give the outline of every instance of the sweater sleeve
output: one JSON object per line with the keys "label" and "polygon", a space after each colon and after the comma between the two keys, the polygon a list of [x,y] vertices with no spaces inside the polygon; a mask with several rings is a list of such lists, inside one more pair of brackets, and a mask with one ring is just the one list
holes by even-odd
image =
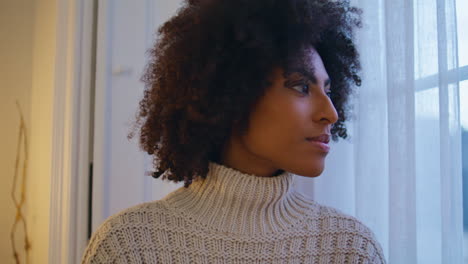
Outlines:
{"label": "sweater sleeve", "polygon": [[379,243],[372,243],[374,248],[374,253],[371,257],[369,263],[370,264],[386,264],[386,261],[381,247]]}
{"label": "sweater sleeve", "polygon": [[360,222],[365,231],[366,236],[368,240],[368,248],[367,252],[369,253],[369,259],[368,263],[371,264],[386,264],[386,262],[381,245],[380,244],[377,240],[375,235],[371,229]]}
{"label": "sweater sleeve", "polygon": [[332,207],[320,205],[320,209],[319,218],[323,224],[321,225],[325,228],[321,231],[326,234],[337,233],[342,233],[352,242],[349,249],[352,252],[361,256],[362,258],[360,263],[371,264],[386,264],[386,262],[382,248],[373,231],[361,221],[355,217],[344,213],[340,210]]}
{"label": "sweater sleeve", "polygon": [[110,221],[106,221],[101,225],[91,238],[82,258],[82,264],[94,264],[101,263],[99,264],[115,263],[115,260],[121,257],[121,251],[122,249],[119,245],[115,232],[113,232],[112,224]]}

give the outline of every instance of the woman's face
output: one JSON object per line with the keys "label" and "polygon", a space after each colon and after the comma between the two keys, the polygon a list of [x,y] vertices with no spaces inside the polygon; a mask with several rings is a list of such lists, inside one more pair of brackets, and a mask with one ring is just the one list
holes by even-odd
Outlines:
{"label": "woman's face", "polygon": [[243,134],[234,133],[223,149],[221,163],[242,172],[262,176],[272,176],[280,169],[299,175],[311,177],[319,176],[323,171],[325,158],[328,153],[328,143],[330,136],[331,125],[336,122],[338,118],[337,113],[329,97],[330,87],[330,81],[320,56],[313,48],[305,52],[305,63],[309,78],[300,73],[293,71],[285,76],[283,69],[278,68],[273,71],[271,76],[272,86],[268,88],[265,94],[259,101],[251,114],[247,131]]}

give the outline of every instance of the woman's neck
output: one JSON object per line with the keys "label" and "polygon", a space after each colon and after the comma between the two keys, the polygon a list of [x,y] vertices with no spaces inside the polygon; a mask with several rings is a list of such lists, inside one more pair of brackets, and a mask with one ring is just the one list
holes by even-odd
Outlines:
{"label": "woman's neck", "polygon": [[164,198],[167,204],[199,225],[225,232],[241,234],[266,233],[287,229],[297,224],[312,207],[313,203],[297,192],[293,187],[294,175],[284,172],[275,177],[261,177],[244,173],[217,163],[210,162],[209,169],[206,179],[199,178],[187,188],[182,188],[172,193]]}

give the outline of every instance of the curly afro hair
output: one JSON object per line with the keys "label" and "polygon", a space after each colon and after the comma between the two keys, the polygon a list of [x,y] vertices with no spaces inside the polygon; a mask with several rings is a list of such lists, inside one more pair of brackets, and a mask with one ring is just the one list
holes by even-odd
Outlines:
{"label": "curly afro hair", "polygon": [[[349,114],[349,107],[346,103],[354,85],[360,87],[360,66],[358,53],[353,40],[353,29],[360,27],[361,10],[351,6],[347,1],[313,0],[186,0],[174,16],[158,28],[155,46],[149,50],[150,60],[141,79],[145,84],[145,92],[140,104],[135,123],[139,133],[140,147],[153,157],[154,172],[150,175],[177,182],[183,181],[187,188],[196,177],[206,178],[209,161],[217,161],[225,143],[229,138],[233,129],[246,130],[250,112],[269,86],[268,76],[275,67],[281,67],[287,75],[296,71],[309,77],[303,52],[312,46],[320,54],[332,83],[331,98],[340,118],[331,129],[333,141],[347,137],[345,122]],[[134,131],[129,134],[129,138],[134,137]]]}

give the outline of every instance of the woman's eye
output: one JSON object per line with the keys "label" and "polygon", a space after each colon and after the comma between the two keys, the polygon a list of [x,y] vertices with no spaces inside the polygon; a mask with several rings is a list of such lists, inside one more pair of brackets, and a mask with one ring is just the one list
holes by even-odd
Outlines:
{"label": "woman's eye", "polygon": [[327,96],[330,97],[331,97],[332,93],[331,90],[327,90],[329,91],[326,91]]}
{"label": "woman's eye", "polygon": [[299,84],[292,87],[292,88],[297,91],[303,94],[308,94],[309,92],[309,85],[307,84]]}

